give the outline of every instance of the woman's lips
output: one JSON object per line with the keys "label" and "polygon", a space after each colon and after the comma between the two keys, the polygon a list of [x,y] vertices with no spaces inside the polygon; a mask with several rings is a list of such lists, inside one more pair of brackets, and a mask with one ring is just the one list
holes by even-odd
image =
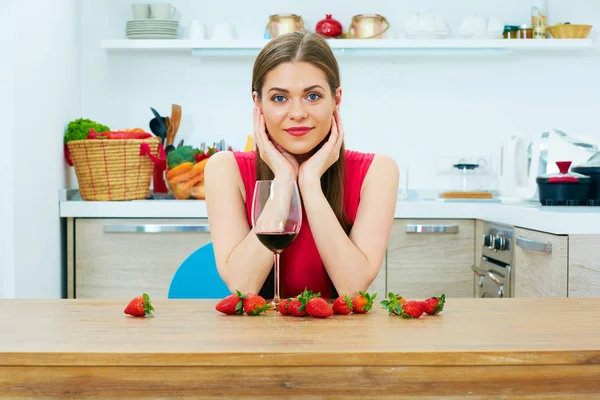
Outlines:
{"label": "woman's lips", "polygon": [[302,126],[300,127],[293,127],[285,129],[286,132],[291,135],[297,137],[303,136],[305,135],[313,129],[310,127]]}

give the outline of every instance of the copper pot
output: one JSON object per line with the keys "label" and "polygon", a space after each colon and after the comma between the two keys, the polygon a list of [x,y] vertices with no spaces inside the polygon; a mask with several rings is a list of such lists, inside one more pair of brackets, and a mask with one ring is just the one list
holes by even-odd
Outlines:
{"label": "copper pot", "polygon": [[385,17],[378,14],[361,14],[353,16],[349,29],[349,37],[363,39],[382,38],[384,33],[389,29],[390,25],[388,21]]}
{"label": "copper pot", "polygon": [[294,14],[277,14],[269,16],[269,21],[267,25],[267,29],[272,39],[273,38],[288,33],[298,31],[304,31],[304,22],[301,16]]}

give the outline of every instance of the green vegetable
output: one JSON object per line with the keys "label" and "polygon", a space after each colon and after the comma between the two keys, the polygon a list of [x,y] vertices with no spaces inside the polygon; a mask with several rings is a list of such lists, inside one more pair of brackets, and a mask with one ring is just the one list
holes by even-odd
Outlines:
{"label": "green vegetable", "polygon": [[91,127],[93,129],[98,133],[110,131],[110,127],[100,124],[89,119],[84,119],[80,118],[69,123],[66,132],[64,136],[64,143],[75,140],[81,140],[86,139]]}
{"label": "green vegetable", "polygon": [[170,152],[167,156],[167,162],[169,168],[173,168],[180,164],[184,162],[190,162],[195,163],[195,157],[196,149],[191,146],[182,146]]}

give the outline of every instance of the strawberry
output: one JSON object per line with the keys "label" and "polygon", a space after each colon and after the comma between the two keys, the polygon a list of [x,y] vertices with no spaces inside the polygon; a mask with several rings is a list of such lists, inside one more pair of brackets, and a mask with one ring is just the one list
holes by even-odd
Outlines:
{"label": "strawberry", "polygon": [[393,294],[395,293],[390,292],[387,299],[380,302],[383,308],[388,310],[389,315],[393,315],[393,314],[397,315],[401,314],[402,308],[406,301],[403,297],[398,294]]}
{"label": "strawberry", "polygon": [[353,304],[353,312],[363,314],[367,313],[372,307],[373,301],[377,294],[375,293],[372,297],[366,292],[359,291],[359,295],[354,297],[352,302]]}
{"label": "strawberry", "polygon": [[270,309],[272,307],[269,305],[267,305],[265,299],[259,295],[251,293],[247,293],[241,296],[243,303],[243,308],[247,315],[254,315],[252,316],[258,315]]}
{"label": "strawberry", "polygon": [[402,318],[409,319],[415,319],[420,317],[424,313],[425,307],[425,303],[421,301],[416,301],[412,300],[406,302],[402,307],[400,315]]}
{"label": "strawberry", "polygon": [[243,295],[237,289],[235,294],[233,294],[219,301],[215,308],[218,311],[223,313],[227,315],[240,315],[244,313],[243,304],[241,297]]}
{"label": "strawberry", "polygon": [[337,298],[334,302],[332,308],[334,314],[342,315],[346,315],[350,313],[353,309],[353,305],[352,298],[347,295],[342,295]]}
{"label": "strawberry", "polygon": [[[289,314],[296,317],[303,317],[307,315],[307,313],[304,309],[304,306],[299,299],[295,298],[289,303],[288,308]],[[299,309],[302,308],[302,310]]]}
{"label": "strawberry", "polygon": [[312,290],[307,290],[306,287],[303,292],[290,301],[288,308],[290,315],[297,317],[302,317],[308,315],[305,309],[308,302],[310,299],[320,296],[320,293],[313,294]]}
{"label": "strawberry", "polygon": [[285,315],[289,315],[290,313],[289,309],[288,308],[289,304],[292,300],[290,297],[289,299],[285,299],[281,301],[278,305],[278,310],[280,314]]}
{"label": "strawberry", "polygon": [[307,313],[311,316],[317,318],[325,318],[329,317],[333,314],[333,310],[329,305],[326,300],[320,297],[311,298],[307,303],[305,308]]}
{"label": "strawberry", "polygon": [[429,314],[430,315],[436,315],[440,313],[443,309],[445,304],[445,294],[443,294],[439,297],[431,297],[427,299],[424,301],[425,307],[425,313]]}
{"label": "strawberry", "polygon": [[142,296],[138,296],[131,300],[124,310],[124,313],[135,317],[139,317],[152,316],[155,307],[152,306],[150,297],[144,292]]}

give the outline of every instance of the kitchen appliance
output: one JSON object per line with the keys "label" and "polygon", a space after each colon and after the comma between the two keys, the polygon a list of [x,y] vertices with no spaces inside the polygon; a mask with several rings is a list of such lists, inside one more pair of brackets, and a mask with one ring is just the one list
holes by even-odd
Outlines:
{"label": "kitchen appliance", "polygon": [[478,265],[473,265],[472,269],[474,273],[474,298],[506,298],[514,297],[514,227],[506,225],[484,221],[484,231],[482,249],[482,255]]}
{"label": "kitchen appliance", "polygon": [[598,146],[590,141],[584,142],[558,129],[528,137],[521,135],[512,135],[508,137],[502,148],[499,187],[500,196],[503,201],[524,201],[528,200],[535,201],[539,200],[539,195],[536,178],[549,173],[558,172],[557,161],[570,160],[575,165],[585,162],[592,155],[598,151]]}
{"label": "kitchen appliance", "polygon": [[556,161],[559,169],[559,173],[552,173],[537,177],[536,180],[538,187],[540,201],[542,205],[587,205],[590,194],[590,177],[588,176],[569,171],[571,161]]}

